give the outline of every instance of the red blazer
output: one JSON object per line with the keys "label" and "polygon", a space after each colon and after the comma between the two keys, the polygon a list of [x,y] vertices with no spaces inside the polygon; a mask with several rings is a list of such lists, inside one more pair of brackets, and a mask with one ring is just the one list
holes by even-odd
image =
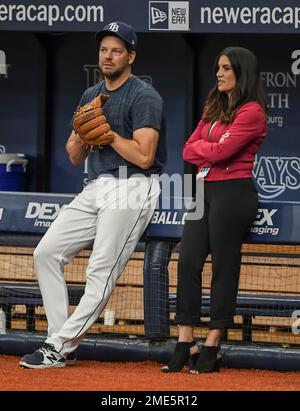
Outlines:
{"label": "red blazer", "polygon": [[[212,122],[205,122],[201,119],[197,127],[184,146],[183,155],[184,160],[198,166],[198,170],[204,167],[212,167],[204,180],[211,181],[252,177],[253,163],[257,152],[262,142],[266,135],[266,121],[264,112],[261,106],[256,102],[250,102],[240,107],[232,124],[222,124],[217,122],[209,134],[210,127],[212,126]],[[221,142],[218,141],[225,132],[230,135]]]}

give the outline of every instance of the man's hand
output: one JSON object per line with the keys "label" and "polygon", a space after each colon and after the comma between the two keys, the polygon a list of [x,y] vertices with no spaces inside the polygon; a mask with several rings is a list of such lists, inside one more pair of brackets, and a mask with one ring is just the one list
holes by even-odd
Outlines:
{"label": "man's hand", "polygon": [[108,145],[112,143],[114,139],[114,134],[111,130],[110,126],[106,118],[103,114],[102,106],[108,98],[108,96],[102,93],[90,102],[78,108],[74,114],[73,121],[73,128],[83,141],[89,146],[104,146]]}

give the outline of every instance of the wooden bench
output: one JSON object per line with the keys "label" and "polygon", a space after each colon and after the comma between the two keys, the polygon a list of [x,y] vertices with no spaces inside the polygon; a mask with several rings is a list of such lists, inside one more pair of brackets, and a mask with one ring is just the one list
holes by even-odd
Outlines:
{"label": "wooden bench", "polygon": [[[261,341],[281,341],[275,330],[284,330],[285,335],[281,338],[282,343],[296,344],[300,343],[300,338],[290,332],[292,313],[296,310],[300,310],[300,281],[299,277],[300,267],[300,246],[284,246],[256,245],[244,244],[239,293],[237,300],[236,315],[235,319],[236,329],[230,331],[232,339],[240,339],[244,341],[257,340],[257,329],[264,327],[266,331],[261,337]],[[0,302],[6,313],[7,329],[19,327],[13,324],[14,316],[13,307],[19,307],[16,311],[25,321],[27,330],[32,331],[36,330],[44,313],[42,309],[42,298],[36,280],[33,267],[32,247],[11,247],[0,246]],[[144,334],[144,306],[143,283],[144,252],[140,246],[140,251],[135,252],[118,281],[115,289],[108,303],[108,307],[113,308],[116,314],[116,325],[112,327],[103,326],[103,313],[90,332],[104,332]],[[65,275],[68,286],[70,305],[75,308],[83,294],[85,281],[84,274],[90,251],[86,250],[75,257],[73,261],[65,267]],[[178,249],[171,254],[165,281],[169,281],[169,304],[171,323],[171,335],[176,334],[177,330],[172,325],[176,301]],[[208,320],[210,303],[209,291],[211,271],[211,261],[209,257],[203,270],[203,285],[204,289],[202,309],[204,320]]]}
{"label": "wooden bench", "polygon": [[[264,342],[299,343],[299,335],[291,334],[291,310],[280,310],[272,303],[272,299],[284,303],[287,308],[291,302],[300,298],[300,270],[299,266],[300,244],[299,202],[275,203],[265,202],[260,205],[259,213],[249,240],[250,244],[244,244],[239,291],[242,299],[238,299],[240,312],[235,316],[235,329],[229,331],[229,338],[237,340],[244,338]],[[180,240],[185,209],[179,209],[171,202],[168,210],[156,209],[154,218],[147,231],[146,255],[142,252],[132,257],[120,279],[107,305],[116,311],[117,325],[108,329],[113,332],[132,332],[142,334],[149,338],[165,338],[178,332],[173,323],[173,303],[177,284],[177,269],[178,249],[173,252],[174,246]],[[55,212],[70,201],[73,196],[39,193],[0,193],[1,206],[4,210],[0,223],[0,281],[15,284],[27,283],[36,285],[30,243],[17,236],[25,232],[34,235],[42,235],[52,220],[50,211]],[[65,277],[70,287],[74,285],[84,286],[85,281],[84,274],[90,251],[84,251],[66,266]],[[204,295],[209,293],[211,271],[211,262],[208,258],[203,271],[203,289]],[[101,332],[105,329],[101,316],[92,331]],[[204,297],[204,315],[208,315],[209,300]],[[242,324],[252,326],[251,336],[244,331]],[[37,220],[31,215],[32,207],[40,211]],[[263,300],[256,296],[269,296],[268,304]],[[125,328],[119,327],[119,321],[128,323]],[[15,312],[23,313],[24,307],[19,307]],[[195,331],[200,335],[204,329],[200,327]],[[13,247],[14,243],[7,240],[13,240],[19,247]],[[39,307],[37,314],[44,313]],[[27,246],[25,251],[20,245]],[[209,319],[204,317],[204,323]],[[297,304],[290,308],[297,308]]]}
{"label": "wooden bench", "polygon": [[[33,247],[0,246],[0,304],[6,313],[6,323],[7,329],[26,329],[30,331],[36,330],[41,318],[45,319],[44,309],[42,309],[43,303],[34,270],[33,261]],[[143,245],[139,244],[118,281],[117,285],[108,303],[107,308],[113,308],[116,314],[117,323],[136,322],[142,322],[143,318],[143,250]],[[91,250],[84,250],[65,267],[65,277],[67,284],[70,307],[70,311],[74,310],[84,292],[85,284],[85,271]],[[103,312],[99,319],[99,324],[90,332],[101,332],[99,325],[111,333],[115,327],[106,328],[103,324]],[[44,323],[42,330],[47,329]]]}
{"label": "wooden bench", "polygon": [[[300,336],[292,333],[291,328],[295,320],[292,316],[295,311],[300,309],[300,245],[243,244],[241,271],[235,318],[235,329],[228,331],[229,338],[234,340],[268,342],[279,342],[285,344],[300,344]],[[203,290],[202,309],[204,324],[209,320],[210,299],[209,295],[211,276],[211,260],[209,255],[203,270]],[[170,310],[172,320],[176,305],[177,267],[177,256],[174,252],[168,267]],[[161,259],[167,259],[167,252]],[[163,266],[159,270],[163,272]]]}

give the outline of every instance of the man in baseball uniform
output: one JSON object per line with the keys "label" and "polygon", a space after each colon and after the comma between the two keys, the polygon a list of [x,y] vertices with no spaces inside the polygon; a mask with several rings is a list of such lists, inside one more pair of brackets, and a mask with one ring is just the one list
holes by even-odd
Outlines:
{"label": "man in baseball uniform", "polygon": [[[165,125],[163,102],[159,94],[152,86],[133,75],[131,68],[136,56],[137,37],[132,27],[122,22],[116,21],[107,25],[95,34],[99,44],[99,64],[104,80],[83,92],[73,124],[73,129],[67,143],[66,148],[72,165],[79,165],[88,157],[88,184],[76,198],[62,210],[37,247],[34,253],[35,267],[48,321],[48,337],[43,345],[33,353],[24,355],[20,362],[20,366],[26,368],[45,368],[65,366],[91,325],[96,321],[106,305],[118,279],[152,217],[160,190],[158,177],[166,160]],[[86,271],[86,285],[84,294],[72,315],[68,316],[68,297],[67,288],[64,278],[64,267],[79,251],[93,244],[93,248]]]}

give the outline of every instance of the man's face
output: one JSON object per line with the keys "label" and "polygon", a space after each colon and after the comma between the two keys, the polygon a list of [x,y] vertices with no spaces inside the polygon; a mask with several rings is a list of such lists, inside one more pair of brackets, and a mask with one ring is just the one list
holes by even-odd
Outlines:
{"label": "man's face", "polygon": [[123,41],[119,37],[107,35],[102,40],[100,44],[99,55],[99,66],[104,76],[112,80],[119,78],[124,72],[129,71],[131,65],[133,61],[135,56],[135,52],[129,53],[128,52]]}

